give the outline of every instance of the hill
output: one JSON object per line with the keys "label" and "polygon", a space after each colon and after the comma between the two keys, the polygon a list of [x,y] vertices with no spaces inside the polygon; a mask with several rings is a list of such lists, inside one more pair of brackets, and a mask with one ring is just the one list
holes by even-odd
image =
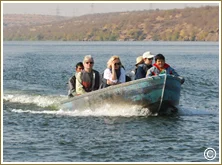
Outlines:
{"label": "hill", "polygon": [[[52,40],[75,41],[112,41],[121,40],[125,41],[130,40],[136,41],[147,40],[156,41],[160,40],[165,41],[219,41],[219,7],[205,6],[207,7],[164,10],[150,10],[126,12],[121,12],[101,14],[86,15],[54,22],[41,22],[37,25],[12,26],[4,26],[4,36],[4,40]],[[5,16],[4,18],[4,25],[5,25]]]}
{"label": "hill", "polygon": [[12,27],[17,26],[26,26],[42,24],[48,23],[57,22],[69,19],[69,17],[57,16],[46,15],[26,14],[5,14],[7,15],[3,15],[3,24],[4,28]]}

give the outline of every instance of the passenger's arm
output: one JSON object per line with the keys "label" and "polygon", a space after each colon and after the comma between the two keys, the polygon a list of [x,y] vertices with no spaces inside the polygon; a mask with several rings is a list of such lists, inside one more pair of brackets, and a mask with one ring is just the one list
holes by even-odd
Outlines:
{"label": "passenger's arm", "polygon": [[81,77],[81,72],[79,72],[76,76],[76,93],[78,94],[82,94],[86,93],[86,92],[83,87]]}
{"label": "passenger's arm", "polygon": [[171,70],[171,71],[173,75],[177,76],[180,80],[180,81],[182,85],[185,81],[184,77],[180,76],[172,67]]}
{"label": "passenger's arm", "polygon": [[74,80],[76,81],[77,80],[73,78],[75,77],[73,77],[69,79],[68,84],[69,88],[68,95],[72,95],[73,92],[75,92],[75,88],[76,86]]}
{"label": "passenger's arm", "polygon": [[74,76],[70,78],[68,82],[69,89],[71,90],[75,90],[76,78],[75,76]]}
{"label": "passenger's arm", "polygon": [[[117,79],[113,80],[112,79],[112,74],[109,68],[107,68],[104,72],[104,77],[107,81],[108,86],[109,85],[112,85],[117,84]],[[114,72],[115,72],[115,71],[114,70]]]}
{"label": "passenger's arm", "polygon": [[111,80],[115,80],[113,81],[117,80],[117,75],[116,74],[114,60],[112,63],[112,71],[111,75],[112,73]]}
{"label": "passenger's arm", "polygon": [[99,72],[96,72],[95,83],[95,90],[98,90],[100,86],[100,82],[101,84],[100,80],[100,76]]}
{"label": "passenger's arm", "polygon": [[152,67],[147,71],[146,76],[146,77],[150,77],[153,76],[154,68]]}
{"label": "passenger's arm", "polygon": [[121,70],[121,74],[119,78],[119,81],[117,82],[122,83],[126,82],[126,74],[124,69],[122,67]]}
{"label": "passenger's arm", "polygon": [[172,68],[171,67],[171,71],[173,75],[178,76],[180,75]]}

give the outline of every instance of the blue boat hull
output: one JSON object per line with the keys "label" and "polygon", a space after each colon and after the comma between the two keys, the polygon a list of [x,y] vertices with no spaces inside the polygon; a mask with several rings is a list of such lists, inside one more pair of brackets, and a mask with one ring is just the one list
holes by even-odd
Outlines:
{"label": "blue boat hull", "polygon": [[104,105],[104,103],[110,104],[121,105],[121,106],[126,105],[130,106],[131,105],[137,105],[142,107],[140,108],[148,108],[151,114],[163,114],[168,113],[167,110],[171,107],[174,109],[179,103],[181,86],[180,79],[176,77],[168,75],[163,75],[161,76],[157,76],[149,78],[145,78],[124,83],[118,85],[112,86],[85,94],[69,99],[62,103],[62,109],[75,110],[89,109],[94,110],[99,107]]}

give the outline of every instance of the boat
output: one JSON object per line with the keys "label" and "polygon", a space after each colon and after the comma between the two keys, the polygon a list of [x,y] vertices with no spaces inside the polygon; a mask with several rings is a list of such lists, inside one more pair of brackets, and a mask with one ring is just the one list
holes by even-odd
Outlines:
{"label": "boat", "polygon": [[105,103],[109,104],[122,105],[120,106],[126,105],[130,106],[137,105],[143,108],[148,108],[150,114],[163,115],[171,113],[177,113],[177,107],[179,104],[180,95],[181,87],[181,78],[173,75],[164,74],[162,75],[149,77],[131,81],[124,83],[116,85],[111,86],[74,97],[66,100],[61,103],[63,109],[74,110],[82,110],[86,109],[95,110],[99,107],[104,105]]}

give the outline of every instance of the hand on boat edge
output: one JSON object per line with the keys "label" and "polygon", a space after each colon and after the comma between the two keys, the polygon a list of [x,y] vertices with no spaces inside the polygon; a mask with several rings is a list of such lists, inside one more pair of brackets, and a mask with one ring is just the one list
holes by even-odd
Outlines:
{"label": "hand on boat edge", "polygon": [[184,77],[180,76],[177,77],[180,79],[181,84],[183,84],[185,81]]}

